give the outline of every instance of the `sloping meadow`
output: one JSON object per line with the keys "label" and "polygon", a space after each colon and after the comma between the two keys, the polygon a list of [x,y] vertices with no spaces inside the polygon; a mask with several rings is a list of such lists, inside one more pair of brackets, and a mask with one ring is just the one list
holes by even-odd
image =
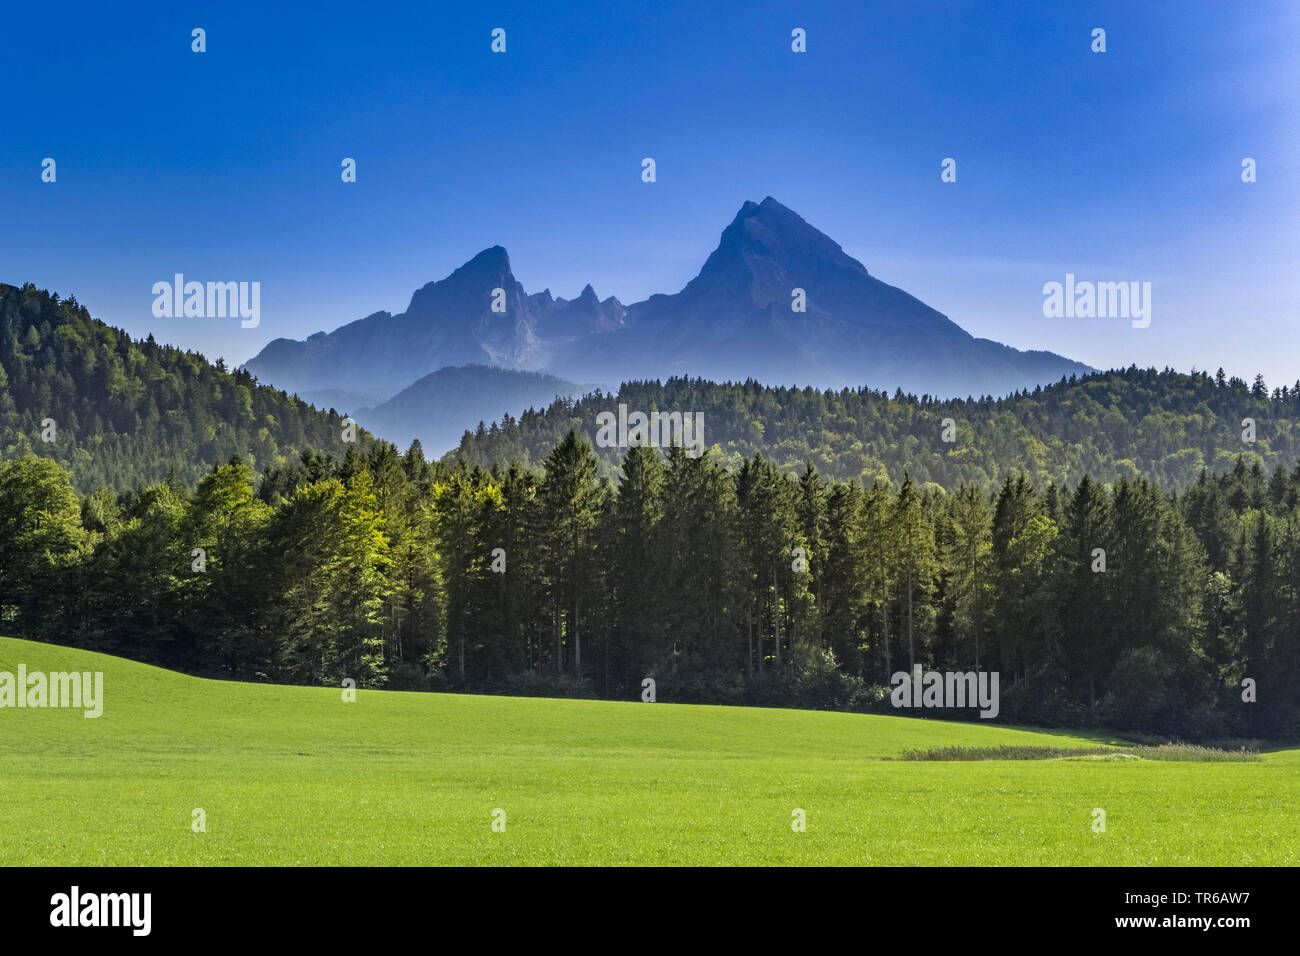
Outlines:
{"label": "sloping meadow", "polygon": [[1127,753],[1119,740],[912,718],[789,710],[366,691],[296,687],[203,681],[105,655],[0,638],[0,670],[103,673],[103,713],[95,719],[68,708],[0,708],[0,864],[128,865],[455,864],[1034,864],[1295,865],[1300,751],[1270,752],[1251,762],[1044,759],[903,760],[904,753],[939,748],[1044,748]]}

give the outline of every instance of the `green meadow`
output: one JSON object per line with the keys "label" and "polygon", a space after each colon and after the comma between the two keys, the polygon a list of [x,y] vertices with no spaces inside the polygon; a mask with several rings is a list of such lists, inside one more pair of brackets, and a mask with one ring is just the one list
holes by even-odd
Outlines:
{"label": "green meadow", "polygon": [[[1143,759],[900,761],[903,751],[950,747],[1125,747],[1113,738],[914,718],[767,709],[362,691],[348,704],[339,689],[233,683],[195,678],[104,655],[0,637],[0,671],[103,671],[104,715],[88,720],[80,710],[0,708],[0,865],[606,865],[610,864],[1087,865],[1296,865],[1300,859],[1300,750],[1269,752],[1256,762],[1171,762]],[[1093,808],[1105,809],[1106,832],[1093,832]],[[805,811],[806,831],[791,829],[796,808]],[[206,832],[193,832],[193,811],[205,813]],[[496,809],[505,811],[504,833],[491,828]]]}

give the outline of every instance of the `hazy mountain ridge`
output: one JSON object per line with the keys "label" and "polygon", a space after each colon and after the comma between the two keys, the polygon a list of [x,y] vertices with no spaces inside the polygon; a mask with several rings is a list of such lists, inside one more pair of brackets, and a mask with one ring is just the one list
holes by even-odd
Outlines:
{"label": "hazy mountain ridge", "polygon": [[[277,338],[244,367],[261,378],[302,394],[332,390],[391,398],[402,388],[437,370],[454,366],[487,365],[532,372],[544,368],[554,346],[619,327],[627,311],[613,295],[601,301],[590,284],[573,300],[552,297],[549,290],[530,295],[513,276],[507,251],[496,245],[478,254],[443,280],[431,282],[415,291],[405,312],[396,315],[382,310],[328,333],[318,332],[302,342]],[[505,312],[492,311],[496,289],[503,291]]]}
{"label": "hazy mountain ridge", "polygon": [[417,438],[427,453],[438,455],[457,445],[464,431],[479,423],[494,424],[507,421],[531,408],[547,408],[558,398],[577,398],[590,388],[547,374],[477,365],[444,368],[425,376],[377,407],[357,409],[354,416],[365,427],[402,448]]}
{"label": "hazy mountain ridge", "polygon": [[[831,239],[769,196],[761,203],[745,202],[696,277],[677,293],[655,295],[626,307],[613,295],[601,300],[589,284],[575,299],[553,298],[549,290],[530,295],[514,277],[506,250],[498,245],[483,251],[445,278],[416,290],[405,313],[379,312],[301,342],[277,338],[244,366],[261,379],[300,393],[329,389],[390,396],[396,387],[448,366],[486,364],[614,385],[633,379],[684,375],[830,387],[866,385],[950,396],[1002,394],[1092,369],[1049,352],[1025,352],[972,336],[943,315],[902,290],[881,281]],[[502,290],[505,312],[491,309],[496,289]],[[800,289],[803,312],[791,308]]]}

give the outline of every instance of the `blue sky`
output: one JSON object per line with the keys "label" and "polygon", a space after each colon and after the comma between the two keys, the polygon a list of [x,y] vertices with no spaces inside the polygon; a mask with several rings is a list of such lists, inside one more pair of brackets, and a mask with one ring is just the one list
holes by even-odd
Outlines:
{"label": "blue sky", "polygon": [[[316,4],[288,11],[275,4],[22,4],[7,9],[0,147],[0,281],[34,283],[77,298],[108,323],[240,363],[276,336],[299,338],[382,309],[402,311],[415,287],[444,276],[484,247],[503,244],[524,287],[572,297],[588,282],[625,302],[679,289],[696,272],[743,201],[772,195],[840,243],[875,275],[912,293],[971,331],[1022,348],[1047,348],[1091,364],[1217,368],[1279,384],[1300,379],[1300,7],[1292,3],[692,3],[526,3]],[[1042,286],[1070,272],[1082,279],[1153,282],[1152,325],[1141,330],[1120,319],[1045,319]],[[154,319],[151,286],[179,272],[192,279],[262,282],[261,326],[243,330],[236,319]],[[341,158],[357,159],[358,183],[340,182]],[[940,182],[942,158],[957,159],[957,183]],[[191,53],[191,28],[207,30],[207,53]],[[1241,182],[1242,157],[1258,161],[1258,182]],[[42,158],[57,160],[57,183],[40,182]],[[790,51],[792,28],[806,29],[808,53]],[[507,30],[507,53],[489,51],[494,27]],[[1107,53],[1090,52],[1094,27],[1107,30]],[[656,158],[658,182],[640,181],[645,156]]]}

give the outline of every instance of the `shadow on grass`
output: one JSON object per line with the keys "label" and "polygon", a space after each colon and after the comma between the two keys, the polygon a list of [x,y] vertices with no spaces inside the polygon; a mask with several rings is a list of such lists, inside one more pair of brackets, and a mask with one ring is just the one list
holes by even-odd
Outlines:
{"label": "shadow on grass", "polygon": [[1041,760],[1054,759],[1122,760],[1141,759],[1165,761],[1218,762],[1238,762],[1257,761],[1261,759],[1259,751],[1244,749],[1231,750],[1177,743],[1167,743],[1154,746],[1143,745],[1120,748],[1107,747],[1073,748],[1041,746],[1016,746],[978,747],[952,746],[924,749],[905,749],[898,759],[908,761]]}

